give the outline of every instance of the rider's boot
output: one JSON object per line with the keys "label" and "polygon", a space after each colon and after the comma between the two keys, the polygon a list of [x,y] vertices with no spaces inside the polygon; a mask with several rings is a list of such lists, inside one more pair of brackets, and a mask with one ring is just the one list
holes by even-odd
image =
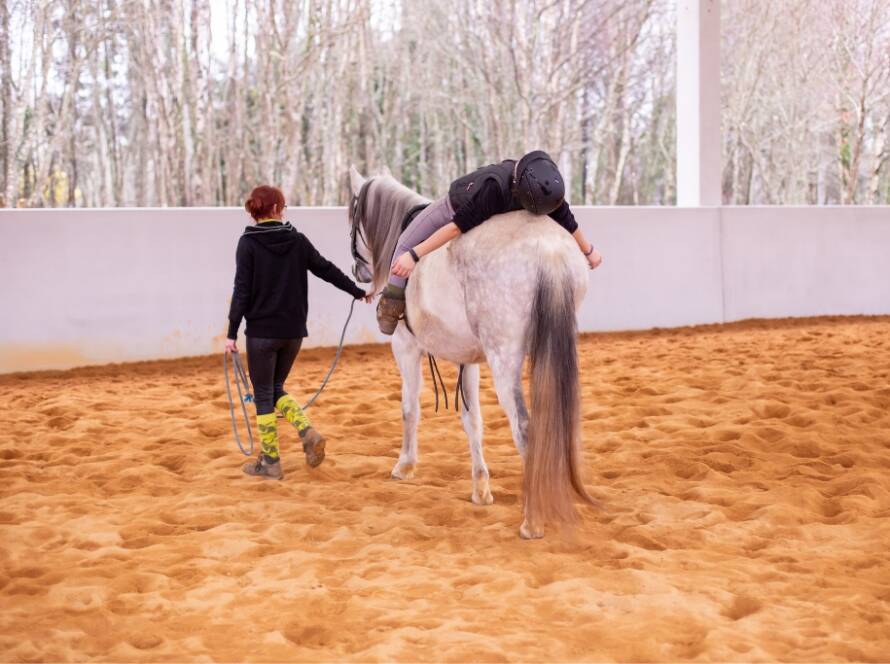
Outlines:
{"label": "rider's boot", "polygon": [[405,289],[387,285],[382,294],[377,307],[377,318],[380,331],[386,335],[392,335],[397,327],[399,320],[403,317],[405,310]]}

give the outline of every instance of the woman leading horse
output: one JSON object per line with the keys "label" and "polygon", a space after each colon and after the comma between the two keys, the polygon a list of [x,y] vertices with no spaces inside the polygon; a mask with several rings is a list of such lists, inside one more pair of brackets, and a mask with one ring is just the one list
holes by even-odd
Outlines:
{"label": "woman leading horse", "polygon": [[332,263],[323,257],[306,237],[282,218],[286,205],[283,193],[276,187],[259,186],[252,191],[244,206],[256,224],[246,227],[238,243],[234,287],[230,308],[226,352],[237,352],[237,334],[242,318],[246,319],[246,344],[249,373],[254,392],[261,451],[257,459],[244,465],[243,470],[247,475],[279,480],[283,478],[276,415],[276,409],[298,430],[307,463],[314,468],[325,458],[325,438],[313,427],[297,402],[285,391],[284,383],[307,335],[308,291],[308,271],[356,298],[370,301],[370,297]]}

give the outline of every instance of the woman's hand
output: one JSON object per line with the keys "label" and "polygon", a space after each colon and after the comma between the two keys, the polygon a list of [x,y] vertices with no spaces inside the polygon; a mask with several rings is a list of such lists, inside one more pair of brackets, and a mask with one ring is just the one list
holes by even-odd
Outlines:
{"label": "woman's hand", "polygon": [[225,344],[225,351],[228,353],[237,353],[238,351],[236,343],[236,340],[230,339],[226,339]]}
{"label": "woman's hand", "polygon": [[365,296],[361,299],[366,303],[372,303],[373,300],[375,296],[375,292],[374,292],[373,288],[367,291],[366,290]]}
{"label": "woman's hand", "polygon": [[594,249],[590,254],[586,256],[589,265],[591,270],[596,269],[602,262],[602,257],[598,251]]}
{"label": "woman's hand", "polygon": [[392,274],[393,274],[399,277],[405,278],[409,277],[415,266],[415,262],[409,253],[405,251],[399,258],[392,268]]}

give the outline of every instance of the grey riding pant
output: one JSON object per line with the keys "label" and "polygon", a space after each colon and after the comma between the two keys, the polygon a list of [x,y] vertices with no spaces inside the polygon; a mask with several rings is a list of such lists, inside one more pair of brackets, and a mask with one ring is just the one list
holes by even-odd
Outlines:
{"label": "grey riding pant", "polygon": [[[427,239],[438,230],[452,221],[454,214],[448,194],[432,203],[419,213],[400,236],[393,256],[392,265],[405,253]],[[407,284],[407,279],[390,274],[389,284],[403,289]]]}

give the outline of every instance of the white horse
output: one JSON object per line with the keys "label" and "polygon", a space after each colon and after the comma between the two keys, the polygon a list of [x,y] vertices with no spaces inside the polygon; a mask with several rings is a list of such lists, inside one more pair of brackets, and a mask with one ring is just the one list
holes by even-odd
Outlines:
{"label": "white horse", "polygon": [[[462,384],[467,404],[460,414],[472,456],[472,502],[484,506],[493,502],[482,444],[482,422],[479,398],[479,362],[489,362],[498,399],[510,422],[513,440],[524,461],[523,496],[524,517],[519,534],[524,538],[542,537],[546,522],[572,522],[576,517],[574,495],[595,504],[582,483],[580,472],[580,408],[576,332],[576,310],[587,290],[588,266],[572,237],[552,220],[520,211],[497,216],[422,259],[414,269],[406,290],[407,325],[401,321],[392,338],[392,349],[402,376],[403,444],[391,477],[401,479],[413,478],[418,459],[417,441],[423,357],[426,353],[464,366]],[[430,202],[386,175],[365,179],[352,167],[350,177],[354,195],[350,213],[354,275],[362,283],[372,282],[378,293],[387,282],[393,252],[405,217],[415,206]],[[521,379],[525,356],[530,356],[532,417],[526,410]]]}

